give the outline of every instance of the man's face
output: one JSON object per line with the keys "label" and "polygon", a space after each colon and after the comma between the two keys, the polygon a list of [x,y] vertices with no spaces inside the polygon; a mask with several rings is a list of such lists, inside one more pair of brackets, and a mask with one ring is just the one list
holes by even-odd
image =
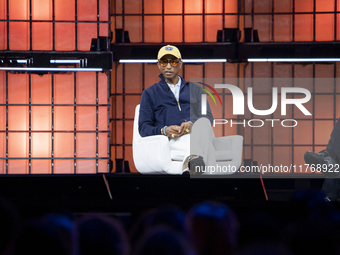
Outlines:
{"label": "man's face", "polygon": [[[172,80],[177,77],[182,65],[182,62],[174,56],[172,55],[164,55],[157,64],[163,76],[166,80]],[[163,65],[159,62],[163,62],[165,63]],[[167,62],[165,66],[162,66],[166,63],[165,62]],[[177,66],[173,66],[176,65],[176,61],[177,62]]]}

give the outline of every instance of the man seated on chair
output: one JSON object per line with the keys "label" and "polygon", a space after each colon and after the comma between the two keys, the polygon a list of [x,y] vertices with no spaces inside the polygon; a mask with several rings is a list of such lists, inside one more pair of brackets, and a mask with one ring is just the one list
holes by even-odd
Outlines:
{"label": "man seated on chair", "polygon": [[207,115],[201,115],[201,96],[203,92],[199,85],[187,82],[181,77],[178,74],[183,64],[181,60],[181,54],[178,48],[174,46],[168,45],[161,48],[158,53],[158,60],[157,64],[161,73],[159,76],[161,80],[143,91],[140,104],[139,125],[139,132],[142,137],[154,135],[164,135],[169,138],[170,148],[175,148],[182,147],[186,154],[183,166],[183,173],[193,172],[196,166],[203,166],[212,164],[216,164],[214,156],[214,149],[212,144],[213,132],[211,125],[213,117],[208,103],[207,106]]}

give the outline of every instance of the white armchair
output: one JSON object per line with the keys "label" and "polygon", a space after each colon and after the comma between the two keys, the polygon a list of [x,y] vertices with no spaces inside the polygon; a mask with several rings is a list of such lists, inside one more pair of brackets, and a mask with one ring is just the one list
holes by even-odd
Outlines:
{"label": "white armchair", "polygon": [[[182,166],[184,158],[184,151],[178,150],[170,150],[169,141],[167,137],[163,135],[157,135],[145,137],[141,137],[138,130],[139,108],[138,104],[135,109],[134,125],[133,130],[133,155],[134,163],[138,172],[145,174],[182,174]],[[230,136],[214,138],[213,144],[215,148],[216,161],[220,167],[226,166],[226,167],[230,166],[236,169],[240,168],[242,159],[243,137],[239,135]]]}

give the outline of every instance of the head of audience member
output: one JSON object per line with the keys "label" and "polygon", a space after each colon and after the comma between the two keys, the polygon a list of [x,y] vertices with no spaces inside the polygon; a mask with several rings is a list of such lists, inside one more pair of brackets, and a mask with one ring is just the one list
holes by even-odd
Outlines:
{"label": "head of audience member", "polygon": [[318,190],[301,190],[295,192],[291,200],[291,211],[287,212],[291,215],[291,221],[286,228],[284,239],[290,249],[294,255],[302,255],[306,254],[310,255],[325,254],[331,255],[339,254],[340,222],[340,214],[333,210],[330,203],[325,202],[323,193]]}
{"label": "head of audience member", "polygon": [[317,255],[321,254],[334,255],[338,255],[339,247],[339,229],[334,228],[339,226],[330,218],[326,218],[324,219],[310,219],[303,221],[297,221],[287,227],[284,239],[287,245],[294,255]]}
{"label": "head of audience member", "polygon": [[77,255],[79,250],[78,243],[78,232],[76,227],[74,221],[73,217],[69,214],[59,213],[53,213],[46,215],[43,219],[46,223],[51,225],[52,226],[56,229],[63,240],[63,244],[64,243],[69,254]]}
{"label": "head of audience member", "polygon": [[198,255],[217,255],[222,254],[226,255],[235,253],[237,247],[238,223],[236,216],[228,206],[218,202],[207,202],[196,205],[192,208],[188,214],[187,222],[190,239]]}
{"label": "head of audience member", "polygon": [[135,244],[137,241],[144,233],[148,229],[157,226],[165,226],[170,229],[176,233],[186,236],[185,221],[185,213],[179,208],[175,206],[170,206],[161,207],[148,211],[139,218],[135,224],[131,232],[130,239],[132,244]]}
{"label": "head of audience member", "polygon": [[37,255],[73,255],[72,251],[68,248],[71,246],[70,241],[65,239],[62,235],[60,230],[56,225],[45,219],[40,219],[36,220],[33,220],[27,223],[21,230],[18,236],[14,251],[14,255],[25,255],[29,253]]}
{"label": "head of audience member", "polygon": [[321,191],[317,190],[299,190],[294,192],[291,199],[291,207],[292,211],[291,214],[294,218],[292,219],[297,221],[306,220],[320,218],[325,218],[331,211],[330,204],[325,202],[324,195]]}
{"label": "head of audience member", "polygon": [[238,242],[240,246],[244,247],[246,246],[264,242],[267,243],[276,243],[280,241],[281,237],[282,229],[282,225],[273,217],[268,213],[261,211],[252,211],[247,213],[242,217],[239,216],[240,222],[240,230]]}
{"label": "head of audience member", "polygon": [[193,254],[190,249],[188,244],[185,238],[179,234],[168,228],[164,226],[155,226],[144,233],[135,245],[133,255],[188,255]]}
{"label": "head of audience member", "polygon": [[238,252],[239,255],[292,255],[292,254],[286,246],[282,244],[280,244],[273,242],[261,242],[260,240],[260,242],[247,245],[244,247],[242,247],[241,251]]}
{"label": "head of audience member", "polygon": [[129,248],[126,234],[124,229],[118,220],[108,216],[96,214],[88,216],[84,216],[78,220],[76,223],[78,227],[79,235],[79,245],[80,255],[123,255],[128,254]]}

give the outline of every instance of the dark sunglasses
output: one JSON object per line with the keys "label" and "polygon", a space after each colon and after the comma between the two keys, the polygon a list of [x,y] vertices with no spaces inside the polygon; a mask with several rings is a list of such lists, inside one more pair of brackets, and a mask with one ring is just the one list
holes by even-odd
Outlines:
{"label": "dark sunglasses", "polygon": [[177,66],[179,62],[179,60],[173,59],[171,60],[159,60],[159,62],[162,67],[166,67],[169,62],[172,67],[177,67]]}

